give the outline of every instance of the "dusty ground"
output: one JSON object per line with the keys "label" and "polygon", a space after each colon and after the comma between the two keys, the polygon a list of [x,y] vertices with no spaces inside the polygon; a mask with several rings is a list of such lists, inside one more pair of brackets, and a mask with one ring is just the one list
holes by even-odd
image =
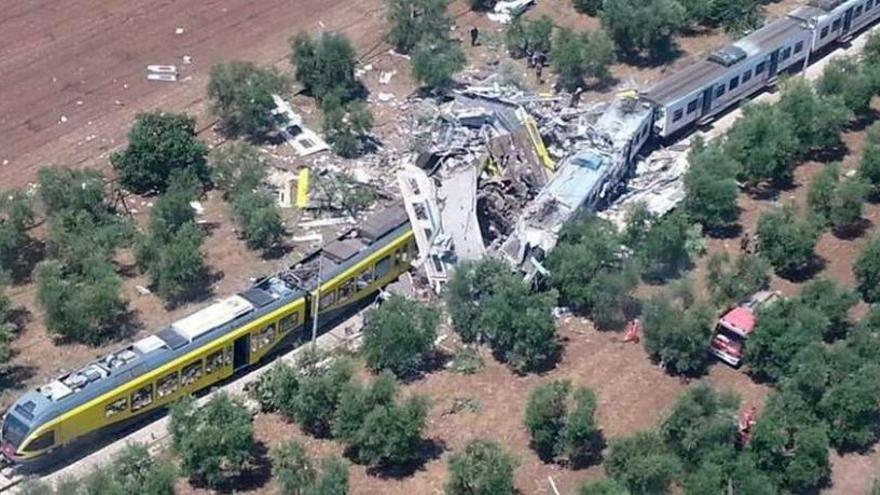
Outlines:
{"label": "dusty ground", "polygon": [[[355,42],[365,63],[373,66],[363,79],[373,93],[386,92],[396,95],[391,103],[381,104],[371,96],[379,135],[395,143],[399,101],[414,90],[404,59],[389,54],[381,41],[382,0],[264,0],[206,0],[201,2],[74,0],[67,2],[3,2],[0,38],[0,180],[3,186],[22,185],[34,179],[36,169],[46,163],[107,168],[107,154],[124,143],[124,136],[136,113],[159,108],[196,114],[205,138],[215,144],[204,99],[207,71],[214,62],[237,58],[273,64],[287,71],[288,38],[297,32],[342,29]],[[618,343],[618,335],[597,332],[585,321],[569,317],[560,330],[566,341],[565,357],[557,369],[542,376],[517,377],[488,357],[486,370],[472,377],[441,371],[407,386],[404,393],[426,393],[433,403],[427,436],[444,449],[411,476],[400,478],[375,477],[356,465],[351,471],[353,494],[440,493],[446,476],[445,459],[472,438],[489,436],[505,444],[518,459],[517,484],[524,494],[550,493],[546,476],[553,476],[563,493],[570,493],[581,480],[602,476],[601,467],[572,471],[541,463],[529,448],[521,420],[527,392],[536,384],[562,377],[593,388],[599,398],[599,422],[609,439],[654,426],[687,385],[667,376],[649,362],[640,346]],[[0,401],[71,364],[83,362],[120,344],[97,349],[78,345],[58,346],[48,339],[39,312],[35,310],[33,285],[23,284],[13,288],[14,299],[31,311],[29,323],[15,345],[17,352],[7,390]],[[222,201],[214,195],[205,201],[211,236],[205,244],[209,264],[215,272],[214,294],[228,294],[245,285],[248,277],[269,271],[284,260],[264,260],[236,239]],[[682,57],[668,66],[648,67],[614,66],[615,87],[642,87],[727,41],[725,33],[711,31],[679,39]],[[842,240],[826,233],[817,250],[826,263],[820,274],[852,285],[851,260],[880,223],[880,206],[870,205],[866,215],[872,226],[860,239]],[[142,324],[142,335],[194,309],[194,304],[168,311],[156,296],[140,296],[134,288],[146,281],[127,268],[130,258],[119,257],[126,276],[124,293]],[[880,454],[834,457],[834,494],[863,493],[880,466]],[[498,26],[466,10],[464,0],[455,0],[450,9],[459,24],[456,36],[462,37],[470,25],[480,26],[486,42],[476,49],[466,48],[474,65],[506,58],[495,48],[502,38]],[[338,443],[310,439],[275,415],[260,415],[255,422],[258,438],[268,447],[288,437],[304,438],[314,454],[340,453]],[[716,364],[704,379],[717,386],[739,392],[745,405],[761,406],[768,389],[751,382],[743,372]],[[573,13],[567,1],[544,0],[528,16],[550,15],[560,24],[582,29],[596,28],[597,20]],[[146,64],[180,64],[184,55],[192,56],[193,64],[181,67],[181,82],[168,84],[144,80]],[[781,193],[780,200],[804,204],[805,186],[822,165],[810,162],[797,170],[795,189]],[[772,203],[742,197],[743,228],[753,233],[758,215]],[[847,133],[848,152],[843,169],[852,168],[860,152],[863,132]],[[478,413],[447,414],[454,399],[466,397],[481,401]],[[274,493],[274,483],[257,478],[245,489],[252,493]],[[738,250],[738,239],[709,241],[709,250]],[[801,2],[787,0],[767,6],[777,16]],[[134,198],[131,205],[143,222],[149,200]],[[776,277],[774,286],[791,295],[798,285]],[[316,122],[310,101],[300,97],[293,101]],[[529,85],[536,85],[521,61],[512,65]],[[380,72],[398,71],[390,85],[378,84]],[[705,270],[705,257],[692,272],[698,279]],[[588,98],[607,98],[607,93],[592,92]],[[181,481],[181,492],[195,491]]]}

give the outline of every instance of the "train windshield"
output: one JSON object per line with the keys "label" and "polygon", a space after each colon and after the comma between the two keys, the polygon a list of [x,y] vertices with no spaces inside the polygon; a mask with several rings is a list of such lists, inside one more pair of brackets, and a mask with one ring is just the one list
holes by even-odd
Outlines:
{"label": "train windshield", "polygon": [[24,439],[28,431],[28,426],[18,418],[11,414],[7,414],[4,421],[2,429],[2,440],[11,444],[17,448]]}

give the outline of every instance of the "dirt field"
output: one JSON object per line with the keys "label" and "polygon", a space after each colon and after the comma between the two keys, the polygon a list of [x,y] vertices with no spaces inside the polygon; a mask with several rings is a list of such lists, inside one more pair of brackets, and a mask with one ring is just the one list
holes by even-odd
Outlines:
{"label": "dirt field", "polygon": [[[287,38],[299,31],[342,30],[354,41],[365,60],[375,66],[363,79],[372,92],[390,91],[400,100],[413,90],[405,60],[388,54],[382,42],[382,0],[234,0],[113,2],[106,0],[71,0],[67,2],[3,2],[0,23],[0,159],[0,186],[23,185],[33,180],[38,167],[48,164],[107,167],[107,155],[121,145],[136,113],[158,108],[195,114],[203,128],[212,125],[203,97],[208,71],[215,62],[239,58],[289,69]],[[565,495],[583,480],[603,476],[599,467],[573,471],[542,463],[530,449],[521,421],[526,396],[534,385],[562,377],[593,388],[599,399],[599,422],[609,439],[654,426],[687,385],[666,375],[648,361],[641,346],[618,343],[618,335],[597,332],[584,320],[568,317],[560,328],[566,350],[560,367],[542,376],[517,377],[487,356],[487,369],[472,377],[441,371],[405,387],[405,393],[424,393],[433,400],[427,436],[443,449],[409,477],[379,478],[354,465],[351,472],[353,494],[426,494],[442,492],[448,455],[474,437],[489,437],[500,441],[518,458],[517,485],[525,495],[551,493],[546,478],[552,475]],[[15,301],[30,310],[29,322],[14,347],[17,353],[2,401],[6,404],[17,391],[58,372],[60,368],[84,362],[119,344],[96,348],[78,345],[56,346],[48,337],[34,301],[34,287],[27,283],[12,288]],[[235,237],[223,203],[214,194],[205,203],[212,236],[205,244],[209,266],[215,271],[214,294],[221,295],[240,289],[253,274],[268,272],[285,260],[263,260]],[[725,33],[707,32],[678,40],[684,55],[668,67],[634,67],[618,64],[612,69],[618,86],[642,87],[727,41]],[[826,233],[817,248],[826,265],[820,275],[852,285],[851,260],[880,223],[880,205],[869,205],[866,216],[872,224],[862,237],[844,241]],[[167,311],[157,297],[139,295],[134,287],[146,283],[131,267],[131,256],[120,256],[120,268],[126,276],[124,290],[145,334],[192,310],[198,303]],[[871,477],[880,472],[880,454],[834,456],[834,495],[865,493]],[[260,415],[255,422],[258,437],[268,448],[287,437],[303,438],[314,454],[341,453],[337,442],[310,439],[275,415]],[[745,406],[761,406],[768,390],[751,382],[743,372],[715,364],[705,379],[716,386],[740,392]],[[527,16],[549,15],[561,24],[587,30],[598,25],[597,20],[574,14],[566,0],[542,0]],[[497,41],[501,28],[466,10],[464,0],[456,0],[451,7],[462,34],[472,24]],[[809,162],[797,169],[795,189],[781,193],[780,201],[792,199],[803,206],[808,182],[822,165]],[[182,67],[180,83],[147,82],[144,77],[146,64],[176,64]],[[397,106],[374,104],[379,136],[394,142]],[[753,233],[760,212],[772,206],[772,202],[741,198],[743,229]],[[506,58],[489,43],[467,51],[474,66]],[[849,151],[843,170],[852,168],[860,153],[864,132],[851,132],[845,138]],[[455,398],[475,398],[481,403],[479,412],[448,414]],[[274,483],[261,478],[242,489],[248,493],[275,493]],[[709,251],[738,250],[738,239],[709,240]],[[786,12],[801,2],[788,0],[767,7],[774,16]],[[790,295],[799,285],[776,277],[772,285]],[[379,86],[378,72],[398,70],[392,85]],[[147,199],[131,199],[142,223],[148,211]],[[706,257],[698,262],[692,276],[704,274]],[[181,492],[207,493],[180,482]],[[294,101],[308,111],[311,103],[299,97]],[[523,79],[535,84],[520,62]],[[192,57],[192,65],[181,65],[183,55]],[[607,98],[606,94],[590,93],[589,98]],[[202,136],[217,142],[208,129]]]}

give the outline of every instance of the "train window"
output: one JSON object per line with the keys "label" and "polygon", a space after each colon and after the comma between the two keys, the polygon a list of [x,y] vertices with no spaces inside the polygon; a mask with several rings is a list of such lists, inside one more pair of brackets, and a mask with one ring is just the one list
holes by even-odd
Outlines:
{"label": "train window", "polygon": [[376,279],[380,279],[384,277],[389,273],[391,266],[391,260],[390,256],[386,256],[379,260],[376,265]]}
{"label": "train window", "polygon": [[729,90],[731,91],[737,88],[739,85],[740,79],[739,81],[739,76],[734,76],[729,82]]}
{"label": "train window", "polygon": [[766,65],[766,62],[762,62],[758,64],[757,65],[755,69],[755,75],[761,74],[765,69]]}
{"label": "train window", "polygon": [[373,267],[369,267],[357,276],[356,284],[359,290],[363,289],[370,285],[374,281],[374,276]]}
{"label": "train window", "polygon": [[205,366],[206,374],[210,374],[224,367],[227,363],[225,349],[221,349],[207,356]]}
{"label": "train window", "polygon": [[355,291],[355,279],[350,279],[344,283],[339,289],[339,299],[343,300],[347,299],[353,295]]}
{"label": "train window", "polygon": [[715,97],[718,98],[725,94],[726,88],[726,86],[722,84],[723,85],[718,86],[715,91]]}
{"label": "train window", "polygon": [[836,31],[840,29],[842,21],[840,18],[837,18],[832,24],[832,31]]}
{"label": "train window", "polygon": [[860,17],[863,11],[863,7],[862,6],[858,6],[855,10],[853,16],[855,18]]}
{"label": "train window", "polygon": [[820,34],[820,38],[823,39],[827,37],[829,33],[829,26],[824,26],[826,27],[823,27]]}
{"label": "train window", "polygon": [[188,386],[193,383],[199,380],[202,375],[203,368],[202,366],[202,362],[203,361],[199,360],[195,362],[190,364],[183,368],[182,373],[182,386]]}
{"label": "train window", "polygon": [[868,0],[868,1],[865,6],[865,11],[867,11],[871,9],[874,5],[874,0]]}
{"label": "train window", "polygon": [[105,407],[105,417],[111,417],[119,413],[126,411],[128,407],[128,401],[127,397],[122,397],[112,402]]}
{"label": "train window", "polygon": [[690,114],[696,111],[698,104],[698,99],[695,99],[688,103],[687,108],[687,113]]}
{"label": "train window", "polygon": [[279,328],[281,333],[286,333],[291,331],[295,329],[298,323],[298,313],[293,313],[282,318],[279,323]]}
{"label": "train window", "polygon": [[322,294],[320,300],[320,307],[325,308],[331,306],[337,302],[336,294],[337,295],[335,290],[331,290],[326,293]]}
{"label": "train window", "polygon": [[259,346],[263,347],[271,344],[274,339],[275,335],[275,324],[273,323],[261,330],[258,336]]}
{"label": "train window", "polygon": [[131,410],[136,411],[150,405],[153,401],[153,384],[149,384],[135,391],[131,396]]}
{"label": "train window", "polygon": [[782,60],[786,60],[791,56],[792,48],[790,47],[786,47],[781,53],[780,59]]}
{"label": "train window", "polygon": [[677,109],[673,114],[673,122],[676,122],[680,120],[683,116],[683,109]]}
{"label": "train window", "polygon": [[794,53],[798,53],[802,51],[804,46],[804,42],[802,41],[800,41],[796,43],[794,47]]}
{"label": "train window", "polygon": [[55,437],[54,430],[45,433],[41,435],[29,443],[27,445],[24,449],[25,451],[32,452],[43,450],[49,448],[55,444]]}
{"label": "train window", "polygon": [[742,74],[741,79],[742,83],[745,83],[751,79],[752,75],[752,74],[751,70],[747,70]]}
{"label": "train window", "polygon": [[179,377],[176,371],[162,378],[157,381],[157,394],[159,398],[165,397],[174,393],[178,389],[179,383]]}

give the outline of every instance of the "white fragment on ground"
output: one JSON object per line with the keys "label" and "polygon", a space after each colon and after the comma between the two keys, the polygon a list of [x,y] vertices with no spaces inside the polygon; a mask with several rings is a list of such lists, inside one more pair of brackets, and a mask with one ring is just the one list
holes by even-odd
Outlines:
{"label": "white fragment on ground", "polygon": [[393,100],[395,97],[395,95],[390,93],[383,93],[379,92],[377,96],[380,102],[387,102]]}

